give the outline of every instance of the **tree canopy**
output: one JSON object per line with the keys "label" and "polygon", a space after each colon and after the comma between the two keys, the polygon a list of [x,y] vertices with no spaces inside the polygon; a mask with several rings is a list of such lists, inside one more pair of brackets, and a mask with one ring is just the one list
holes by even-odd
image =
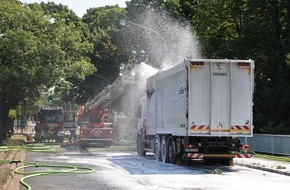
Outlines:
{"label": "tree canopy", "polygon": [[92,75],[88,76],[85,80],[80,82],[77,80],[75,84],[76,88],[72,88],[71,93],[72,97],[76,98],[76,103],[80,104],[84,104],[90,99],[94,97],[96,93],[100,92],[103,88],[112,83],[119,75],[119,67],[121,63],[127,60],[124,50],[121,43],[122,36],[119,29],[120,27],[119,23],[120,19],[126,17],[126,12],[124,9],[117,6],[105,6],[107,7],[93,8],[89,9],[83,17],[83,22],[87,24],[89,28],[90,32],[90,42],[93,43],[94,47],[93,51],[87,55],[91,58],[91,62],[97,69]]}
{"label": "tree canopy", "polygon": [[87,25],[82,22],[73,12],[66,7],[52,3],[44,4],[23,4],[16,0],[0,0],[0,74],[1,78],[0,83],[0,123],[1,135],[4,136],[7,129],[2,127],[6,125],[9,110],[21,104],[25,107],[28,99],[35,100],[44,92],[53,87],[57,91],[62,88],[71,89],[71,80],[84,80],[86,75],[90,74],[96,69],[91,63],[87,54],[92,51],[93,45],[88,41],[89,31]]}

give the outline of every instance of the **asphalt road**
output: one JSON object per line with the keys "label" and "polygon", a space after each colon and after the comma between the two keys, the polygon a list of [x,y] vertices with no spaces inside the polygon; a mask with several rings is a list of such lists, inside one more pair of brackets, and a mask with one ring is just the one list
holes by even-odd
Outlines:
{"label": "asphalt road", "polygon": [[[137,156],[135,152],[109,151],[93,147],[86,150],[81,150],[76,147],[63,148],[56,146],[58,152],[52,153],[44,153],[28,152],[26,156],[26,161],[30,161],[38,163],[60,164],[67,165],[84,166],[93,168],[95,171],[89,174],[57,174],[33,177],[25,180],[32,188],[32,190],[44,190],[48,189],[61,190],[117,190],[159,190],[184,189],[182,190],[209,189],[219,190],[228,189],[245,189],[249,190],[254,189],[290,189],[290,181],[288,176],[241,166],[222,166],[216,165],[208,166],[198,162],[194,162],[187,165],[178,165],[162,163],[155,160],[153,155],[142,157]],[[29,168],[25,171],[39,170],[44,171],[55,169],[53,168],[45,168],[40,167],[36,168]],[[20,190],[24,190],[27,188],[21,187]]]}

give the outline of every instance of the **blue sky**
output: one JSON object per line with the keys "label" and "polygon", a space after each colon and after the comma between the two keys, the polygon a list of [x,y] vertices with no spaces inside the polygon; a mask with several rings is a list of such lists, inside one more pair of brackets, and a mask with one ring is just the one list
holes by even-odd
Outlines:
{"label": "blue sky", "polygon": [[110,5],[114,5],[118,4],[120,7],[124,7],[126,6],[125,1],[131,1],[129,0],[21,0],[21,2],[26,3],[31,3],[35,2],[39,3],[43,1],[44,2],[52,1],[56,3],[57,4],[61,4],[66,5],[71,9],[80,17],[82,17],[86,12],[86,10],[90,8],[103,6]]}

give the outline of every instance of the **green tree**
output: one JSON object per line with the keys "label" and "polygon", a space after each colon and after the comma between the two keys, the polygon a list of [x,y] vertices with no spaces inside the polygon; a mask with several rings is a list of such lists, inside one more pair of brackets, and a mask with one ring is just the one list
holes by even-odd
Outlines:
{"label": "green tree", "polygon": [[[72,14],[71,18],[63,16],[68,19],[62,19],[58,14],[48,14],[49,5],[53,8],[58,6],[50,3],[41,5],[37,4],[22,4],[16,0],[0,0],[0,77],[0,131],[1,139],[4,139],[8,130],[9,121],[8,120],[8,113],[10,109],[14,109],[19,104],[23,105],[23,112],[28,103],[27,96],[32,101],[38,98],[40,94],[46,92],[49,88],[54,87],[59,91],[62,89],[66,90],[72,87],[71,80],[83,80],[86,75],[90,74],[95,70],[94,66],[90,64],[89,59],[86,55],[92,50],[92,46],[88,41],[86,37],[86,30],[88,33],[88,28],[70,10],[66,9],[67,14]],[[70,21],[73,17],[77,22]]]}
{"label": "green tree", "polygon": [[92,98],[106,86],[114,81],[119,75],[119,68],[120,64],[126,60],[126,56],[124,52],[123,46],[120,42],[122,37],[120,33],[119,26],[119,20],[126,17],[126,12],[124,9],[117,6],[105,6],[107,7],[90,8],[87,12],[83,17],[83,21],[88,25],[91,33],[90,41],[94,44],[94,48],[93,52],[88,55],[92,61],[92,64],[98,69],[90,76],[86,77],[86,80],[80,83],[76,83],[77,88],[72,89],[71,94],[77,99],[77,103],[84,104],[87,100]]}
{"label": "green tree", "polygon": [[[253,59],[256,64],[255,79],[254,116],[255,132],[283,133],[289,130],[289,121],[288,116],[290,113],[288,108],[289,84],[289,65],[286,64],[286,55],[289,51],[289,14],[289,1],[270,1],[228,0],[219,1],[215,0],[208,1],[204,0],[200,0],[200,5],[197,13],[194,18],[195,27],[202,43],[205,56],[209,58],[224,58]],[[272,130],[264,130],[267,128]]]}
{"label": "green tree", "polygon": [[75,87],[73,85],[75,81],[83,81],[87,75],[92,74],[96,69],[91,63],[89,57],[86,55],[93,50],[93,44],[89,42],[90,38],[90,32],[87,25],[78,17],[77,17],[75,13],[68,9],[67,6],[59,5],[52,3],[40,3],[41,7],[45,15],[45,16],[49,18],[53,26],[52,31],[50,34],[50,38],[56,42],[62,54],[59,60],[59,70],[56,70],[56,74],[54,80],[55,92],[61,92],[63,96],[68,96],[70,89]]}

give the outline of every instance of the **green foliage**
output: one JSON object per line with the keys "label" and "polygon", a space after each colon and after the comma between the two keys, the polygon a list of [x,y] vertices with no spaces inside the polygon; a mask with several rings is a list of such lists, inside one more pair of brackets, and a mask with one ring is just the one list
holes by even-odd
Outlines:
{"label": "green foliage", "polygon": [[52,40],[57,43],[57,46],[60,52],[58,61],[59,63],[57,69],[55,73],[56,76],[55,81],[56,91],[64,92],[68,92],[72,87],[72,81],[80,81],[84,80],[87,75],[92,74],[95,70],[94,66],[90,64],[90,59],[86,55],[92,51],[93,45],[89,42],[90,34],[87,25],[82,22],[74,13],[65,6],[59,5],[52,3],[41,3],[41,6],[46,16],[50,18],[52,30],[53,33],[49,33]]}
{"label": "green foliage", "polygon": [[287,125],[284,123],[276,124],[272,121],[270,121],[266,126],[260,127],[259,126],[259,130],[258,132],[265,134],[290,134],[290,129],[289,125]]}
{"label": "green foliage", "polygon": [[9,118],[14,119],[16,118],[17,114],[16,115],[16,110],[12,109],[10,109],[8,115]]}
{"label": "green foliage", "polygon": [[124,9],[117,6],[107,6],[105,7],[93,8],[89,9],[87,13],[83,17],[83,21],[87,24],[89,28],[91,33],[90,42],[94,44],[94,48],[93,52],[89,54],[92,64],[98,69],[92,75],[87,77],[85,81],[76,83],[77,88],[72,89],[71,94],[76,98],[76,102],[80,104],[84,104],[88,99],[92,98],[95,94],[99,92],[106,86],[115,80],[119,75],[119,65],[127,59],[124,55],[123,51],[124,52],[122,44],[120,44],[121,35],[119,29],[119,20],[126,17],[126,12]]}
{"label": "green foliage", "polygon": [[[13,85],[22,87],[22,88],[37,87],[44,90],[53,86],[60,87],[67,83],[70,84],[69,80],[73,78],[77,80],[84,80],[85,76],[93,72],[95,68],[90,64],[89,59],[86,54],[92,50],[92,45],[87,41],[85,36],[89,34],[88,28],[73,14],[69,10],[63,9],[59,9],[65,11],[58,14],[52,11],[45,12],[46,9],[52,9],[59,6],[52,4],[42,4],[42,8],[34,4],[29,8],[26,6],[23,7],[16,3],[11,7],[11,3],[1,4],[3,10],[0,14],[1,18],[5,20],[11,20],[8,22],[4,22],[4,25],[0,26],[3,34],[0,47],[1,65],[1,70],[5,76],[1,84],[6,84],[6,81],[13,80]],[[67,85],[64,89],[68,90],[71,85]],[[63,14],[67,20],[61,19]],[[67,17],[71,13],[71,20]],[[11,17],[15,12],[19,13]],[[54,17],[51,16],[52,12]]]}
{"label": "green foliage", "polygon": [[107,7],[90,8],[87,12],[83,17],[83,21],[88,24],[90,31],[94,31],[94,29],[99,28],[105,29],[109,27],[115,27],[119,25],[119,21],[120,19],[125,17],[126,16],[126,12],[124,9],[117,6],[105,6]]}
{"label": "green foliage", "polygon": [[220,168],[216,168],[213,170],[208,172],[211,174],[222,175],[222,170]]}
{"label": "green foliage", "polygon": [[22,112],[27,112],[28,105],[33,108],[35,100],[43,93],[52,87],[59,93],[67,93],[73,86],[71,81],[80,81],[84,80],[86,76],[94,72],[96,69],[91,63],[87,54],[92,52],[93,46],[88,40],[90,36],[89,28],[70,10],[65,6],[48,3],[22,5],[19,1],[15,0],[10,1],[6,0],[0,0],[0,99],[0,135],[4,135],[2,132],[2,126],[7,126],[9,109],[14,108],[18,105],[23,104]]}
{"label": "green foliage", "polygon": [[278,169],[286,169],[286,167],[284,166],[279,165],[275,168]]}
{"label": "green foliage", "polygon": [[281,161],[284,162],[290,162],[290,158],[289,157],[281,156],[276,156],[265,154],[255,153],[255,157],[260,158],[271,160]]}
{"label": "green foliage", "polygon": [[128,11],[127,17],[131,19],[129,20],[134,20],[135,16],[141,13],[145,10],[147,5],[151,2],[151,0],[147,1],[149,0],[132,0],[128,2],[127,3],[127,9],[126,7],[127,13]]}

